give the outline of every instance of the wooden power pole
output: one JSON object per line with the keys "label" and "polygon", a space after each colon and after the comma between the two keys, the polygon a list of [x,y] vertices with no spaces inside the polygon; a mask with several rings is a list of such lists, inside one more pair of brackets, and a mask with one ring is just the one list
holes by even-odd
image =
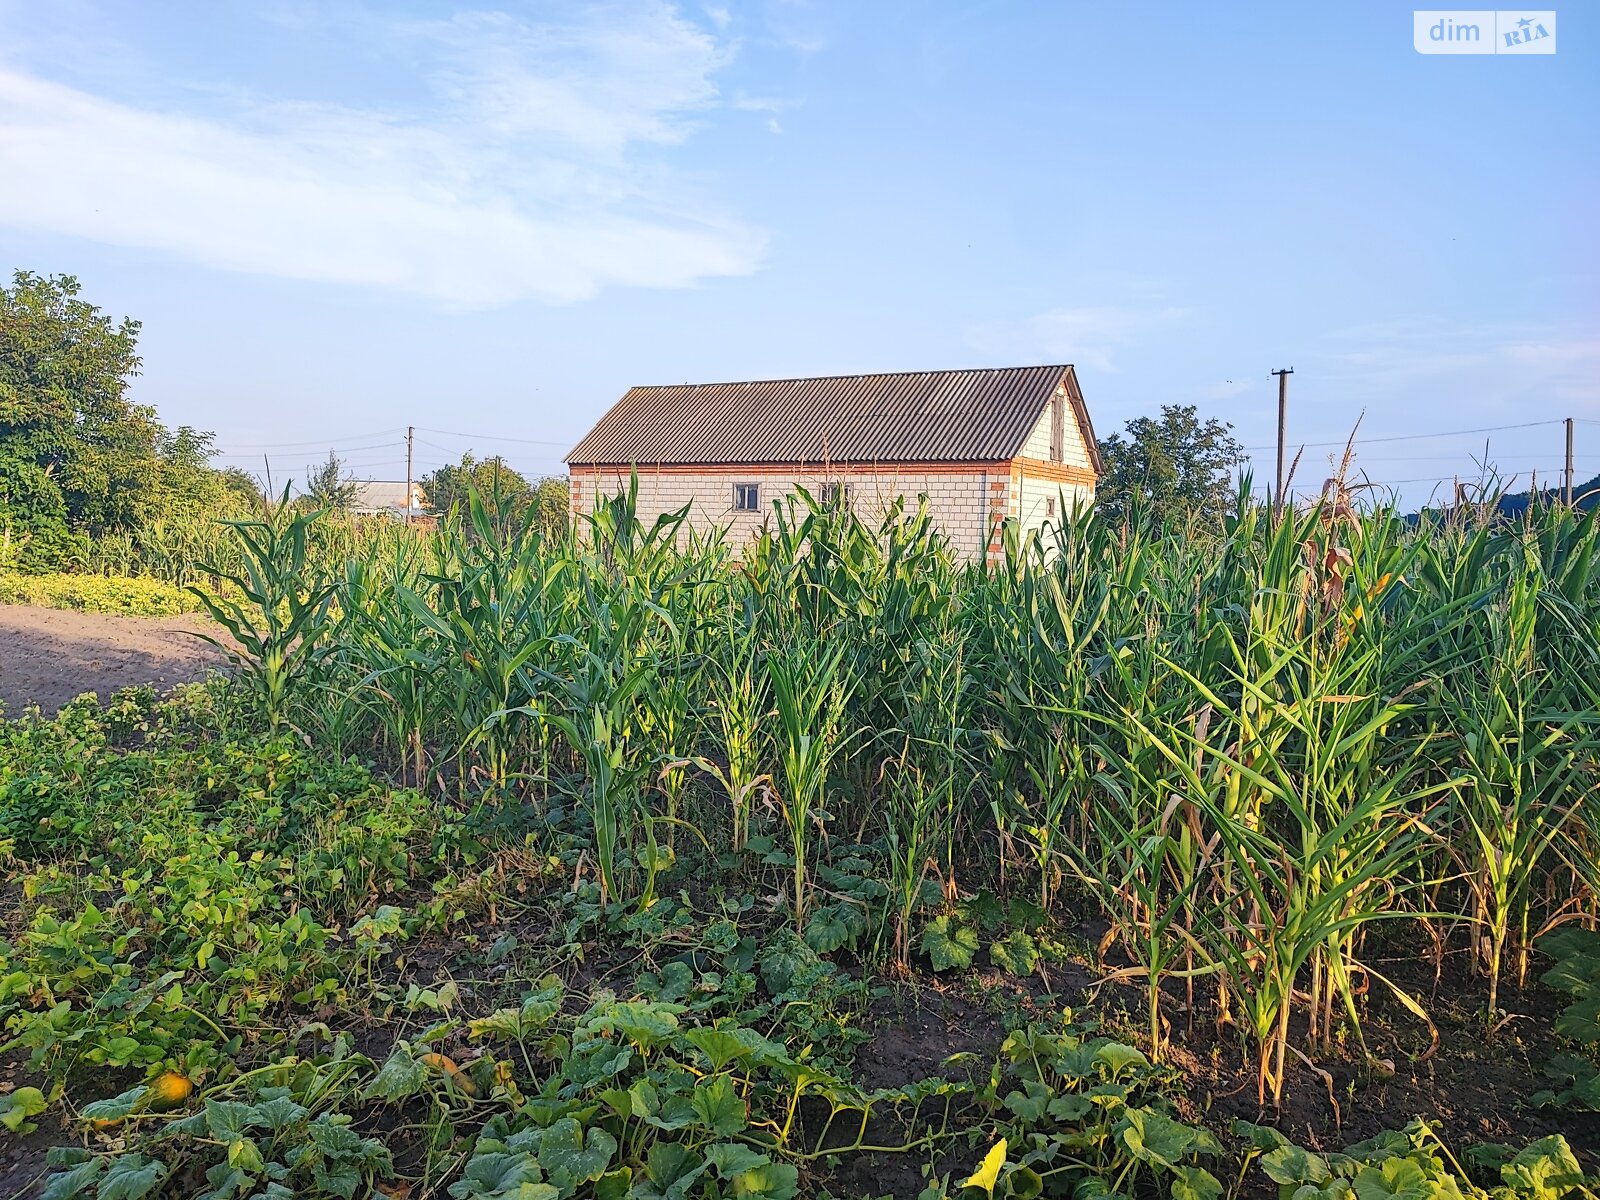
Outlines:
{"label": "wooden power pole", "polygon": [[1276,481],[1273,510],[1275,517],[1281,515],[1285,500],[1285,456],[1287,389],[1287,376],[1293,373],[1293,367],[1271,371],[1279,380],[1277,435]]}
{"label": "wooden power pole", "polygon": [[408,527],[413,523],[413,462],[414,440],[414,426],[407,426],[406,456],[406,523]]}
{"label": "wooden power pole", "polygon": [[1570,417],[1565,419],[1565,460],[1564,483],[1564,504],[1570,508],[1573,503],[1574,473],[1574,419]]}

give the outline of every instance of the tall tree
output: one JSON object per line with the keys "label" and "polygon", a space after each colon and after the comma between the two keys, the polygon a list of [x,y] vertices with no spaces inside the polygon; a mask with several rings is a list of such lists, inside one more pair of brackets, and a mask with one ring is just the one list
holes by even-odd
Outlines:
{"label": "tall tree", "polygon": [[1159,418],[1140,417],[1126,423],[1124,433],[1114,434],[1098,443],[1106,469],[1096,488],[1096,507],[1114,520],[1124,519],[1137,508],[1161,518],[1184,519],[1191,516],[1217,520],[1230,505],[1234,494],[1233,470],[1244,460],[1243,449],[1231,433],[1232,426],[1215,418],[1200,420],[1195,406],[1164,405]]}
{"label": "tall tree", "polygon": [[356,482],[350,476],[343,462],[334,451],[330,450],[327,459],[317,467],[308,466],[305,493],[307,503],[313,508],[331,510],[341,512],[349,510],[354,504],[357,494]]}
{"label": "tall tree", "polygon": [[10,288],[0,287],[0,535],[13,560],[32,568],[63,565],[81,548],[83,536],[133,527],[157,470],[157,440],[161,430],[152,409],[131,403],[126,392],[141,363],[135,351],[140,324],[128,318],[118,323],[79,297],[80,285],[73,276],[43,276],[17,270]]}
{"label": "tall tree", "polygon": [[457,508],[465,508],[469,490],[475,488],[486,506],[498,521],[515,523],[522,519],[533,502],[533,487],[526,477],[496,456],[479,460],[468,450],[458,464],[443,466],[420,480],[429,511],[440,517]]}

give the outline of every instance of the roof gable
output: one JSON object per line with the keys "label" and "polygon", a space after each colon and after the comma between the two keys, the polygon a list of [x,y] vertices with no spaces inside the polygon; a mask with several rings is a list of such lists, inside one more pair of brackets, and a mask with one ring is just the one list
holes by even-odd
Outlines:
{"label": "roof gable", "polygon": [[[903,373],[630,388],[565,459],[572,464],[640,464],[1001,461],[1016,456],[1058,385],[1077,393],[1070,365]],[[1072,409],[1083,420],[1081,402]]]}

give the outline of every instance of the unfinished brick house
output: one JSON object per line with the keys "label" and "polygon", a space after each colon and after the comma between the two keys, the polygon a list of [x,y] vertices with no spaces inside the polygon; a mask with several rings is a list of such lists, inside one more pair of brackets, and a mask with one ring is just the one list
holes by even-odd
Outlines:
{"label": "unfinished brick house", "polygon": [[998,556],[1000,523],[1013,517],[1025,531],[1057,521],[1072,506],[1092,499],[1101,463],[1092,426],[1071,365],[635,387],[626,393],[568,455],[573,512],[588,512],[599,497],[624,491],[634,470],[639,478],[638,515],[647,522],[689,504],[689,523],[702,532],[721,526],[739,544],[749,539],[770,515],[773,501],[803,485],[815,498],[842,497],[866,519],[878,518],[893,499],[903,497],[911,509],[925,496],[935,520],[963,559]]}

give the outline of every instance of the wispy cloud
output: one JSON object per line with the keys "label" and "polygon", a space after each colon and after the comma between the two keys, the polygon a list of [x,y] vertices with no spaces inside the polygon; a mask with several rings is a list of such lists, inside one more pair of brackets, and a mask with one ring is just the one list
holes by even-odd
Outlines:
{"label": "wispy cloud", "polygon": [[701,183],[663,161],[720,99],[715,77],[731,53],[715,36],[664,4],[649,1],[583,11],[567,22],[531,22],[503,13],[474,13],[443,21],[395,21],[341,35],[383,38],[413,74],[414,105],[383,110],[305,103],[283,96],[245,96],[209,106],[206,115],[109,99],[23,70],[0,69],[0,223],[169,252],[217,268],[399,290],[457,307],[490,306],[526,298],[559,303],[583,299],[608,286],[674,287],[756,269],[764,247],[763,233],[720,209]]}
{"label": "wispy cloud", "polygon": [[1115,354],[1133,345],[1161,325],[1184,314],[1182,308],[1142,308],[1105,306],[1051,309],[1014,322],[985,324],[967,330],[966,341],[979,351],[1013,360],[1045,360],[1070,362],[1108,372],[1116,371]]}
{"label": "wispy cloud", "polygon": [[1447,401],[1453,414],[1501,417],[1523,415],[1532,419],[1600,411],[1600,342],[1586,331],[1551,323],[1523,321],[1454,321],[1432,316],[1415,316],[1335,331],[1321,339],[1315,369],[1339,384],[1353,401],[1391,396],[1397,384],[1408,388],[1418,401]]}

